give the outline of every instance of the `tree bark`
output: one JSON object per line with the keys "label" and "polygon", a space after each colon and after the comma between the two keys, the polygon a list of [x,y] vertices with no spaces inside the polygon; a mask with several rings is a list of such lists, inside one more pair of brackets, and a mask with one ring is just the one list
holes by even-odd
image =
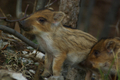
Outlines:
{"label": "tree bark", "polygon": [[73,27],[71,28],[76,28],[76,24],[78,19],[79,9],[79,4],[80,0],[60,0],[60,3],[59,10],[64,12],[66,15],[67,16],[63,19],[62,24],[65,25]]}

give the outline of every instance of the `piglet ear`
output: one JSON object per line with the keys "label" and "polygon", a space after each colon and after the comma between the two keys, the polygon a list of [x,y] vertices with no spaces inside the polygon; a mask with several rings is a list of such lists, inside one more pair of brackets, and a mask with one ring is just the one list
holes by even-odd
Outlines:
{"label": "piglet ear", "polygon": [[60,11],[56,12],[55,11],[53,18],[55,22],[61,22],[65,16],[65,13]]}
{"label": "piglet ear", "polygon": [[109,53],[113,53],[114,51],[115,46],[115,42],[113,41],[109,41],[108,43],[107,41],[106,48],[108,52]]}
{"label": "piglet ear", "polygon": [[51,7],[47,8],[50,10],[55,10]]}

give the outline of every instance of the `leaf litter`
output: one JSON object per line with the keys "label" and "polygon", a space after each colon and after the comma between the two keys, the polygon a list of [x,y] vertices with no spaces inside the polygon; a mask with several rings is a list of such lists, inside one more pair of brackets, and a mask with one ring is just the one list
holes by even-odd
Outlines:
{"label": "leaf litter", "polygon": [[43,71],[44,65],[44,54],[34,49],[23,42],[19,39],[12,35],[5,33],[2,32],[2,34],[0,34],[0,80],[4,79],[5,80],[15,80],[13,79],[18,80],[42,80],[42,78],[40,77],[36,77],[36,75],[40,75]]}

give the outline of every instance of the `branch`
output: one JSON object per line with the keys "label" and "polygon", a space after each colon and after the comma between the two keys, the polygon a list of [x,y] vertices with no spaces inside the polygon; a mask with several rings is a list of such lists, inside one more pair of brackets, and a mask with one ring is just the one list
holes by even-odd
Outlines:
{"label": "branch", "polygon": [[50,2],[44,7],[48,7],[55,3],[57,0],[54,0],[51,4]]}
{"label": "branch", "polygon": [[29,6],[29,4],[27,4],[27,6],[25,10],[24,17],[28,17],[26,16],[27,14],[26,15],[27,11],[27,10]]}
{"label": "branch", "polygon": [[[26,13],[29,6],[29,4],[28,4],[25,10],[24,18],[23,16],[21,19],[13,20],[9,20],[6,16],[4,17],[0,17],[0,19],[2,19],[8,22],[17,22],[23,20],[27,18]],[[17,17],[22,13],[21,10],[21,8],[22,0],[17,0],[17,8],[16,13]],[[0,10],[3,11],[1,9]],[[3,13],[4,12],[2,12],[2,13]]]}
{"label": "branch", "polygon": [[[7,32],[17,37],[27,44],[33,47],[33,48],[38,49],[38,51],[43,52],[44,53],[44,51],[42,51],[42,49],[39,47],[40,46],[34,43],[16,31],[6,26],[3,25],[0,25],[0,30]],[[39,48],[38,47],[39,47]]]}
{"label": "branch", "polygon": [[26,19],[28,17],[24,17],[20,19],[14,20],[10,20],[5,17],[0,17],[0,19],[2,19],[8,22],[16,22]]}
{"label": "branch", "polygon": [[[25,12],[24,17],[23,17],[20,19],[14,20],[10,20],[6,17],[0,17],[0,19],[2,19],[8,22],[18,22],[27,18],[26,13],[29,6],[29,4],[28,4],[25,10]],[[29,16],[28,15],[28,17],[29,17]]]}

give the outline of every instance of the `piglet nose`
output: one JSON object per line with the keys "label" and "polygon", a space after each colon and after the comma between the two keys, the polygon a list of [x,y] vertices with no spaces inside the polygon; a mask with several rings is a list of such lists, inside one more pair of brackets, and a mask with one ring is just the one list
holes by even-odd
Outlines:
{"label": "piglet nose", "polygon": [[30,28],[26,27],[26,24],[24,20],[20,21],[19,22],[20,26],[23,30],[28,31],[30,30],[28,29]]}

